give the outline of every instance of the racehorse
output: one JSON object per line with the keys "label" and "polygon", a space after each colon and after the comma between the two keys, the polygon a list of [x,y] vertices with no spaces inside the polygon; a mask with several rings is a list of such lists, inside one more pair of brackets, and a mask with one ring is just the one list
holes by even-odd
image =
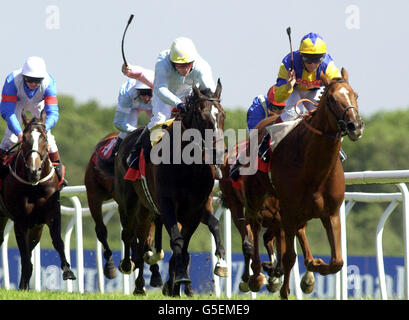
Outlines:
{"label": "racehorse", "polygon": [[[98,239],[103,246],[105,263],[104,268],[104,274],[106,278],[111,279],[115,278],[117,274],[115,264],[112,257],[112,253],[107,240],[108,236],[108,232],[103,220],[102,209],[103,202],[112,199],[114,196],[113,187],[114,189],[113,162],[110,153],[119,133],[115,132],[107,135],[98,142],[94,150],[88,163],[84,178],[84,182],[86,187],[88,203],[91,215],[95,223],[95,231]],[[155,224],[152,224],[149,234],[148,241],[148,246],[145,255],[145,260],[150,266],[151,275],[150,284],[153,287],[160,287],[163,285],[157,261],[160,260],[162,249],[162,229],[159,221],[156,221],[159,230],[155,233]],[[155,237],[155,245],[156,253],[153,253],[151,248]]]}
{"label": "racehorse", "polygon": [[[191,281],[188,274],[188,268],[190,259],[188,249],[190,239],[203,217],[214,219],[211,204],[211,193],[214,183],[214,168],[210,165],[203,162],[199,163],[185,164],[184,159],[178,164],[172,160],[183,153],[173,153],[174,145],[179,145],[184,154],[192,146],[192,142],[183,140],[175,133],[176,122],[182,133],[189,129],[196,129],[200,136],[200,145],[205,138],[205,129],[223,129],[225,113],[220,104],[221,84],[219,80],[215,93],[202,93],[194,86],[193,92],[186,100],[187,111],[179,115],[174,122],[167,127],[164,138],[153,148],[151,154],[161,142],[163,147],[168,140],[168,151],[164,148],[157,153],[169,158],[169,162],[154,164],[150,161],[146,161],[145,174],[140,180],[131,181],[123,179],[128,169],[126,159],[139,134],[134,132],[128,135],[122,143],[115,161],[115,188],[123,230],[122,237],[125,248],[125,258],[120,262],[121,269],[128,273],[132,266],[130,255],[131,240],[136,234],[138,241],[138,246],[142,247],[146,241],[147,223],[152,220],[155,214],[160,215],[169,234],[172,251],[172,256],[169,263],[169,279],[165,284],[162,292],[166,295],[177,296],[180,292],[180,285],[185,283],[185,292],[187,287],[191,287]],[[203,157],[206,149],[200,146],[200,152]],[[216,252],[216,255],[224,254],[224,252]],[[140,257],[135,262],[140,262]]]}
{"label": "racehorse", "polygon": [[[269,291],[273,293],[279,289],[280,283],[280,277],[283,275],[281,266],[282,246],[285,240],[281,225],[281,220],[279,202],[271,189],[260,210],[260,225],[265,228],[263,236],[263,242],[270,260],[262,263],[263,270],[269,275],[266,286]],[[254,240],[249,221],[245,215],[244,209],[245,203],[243,187],[240,179],[238,183],[238,186],[234,187],[232,182],[229,178],[230,165],[228,161],[229,157],[227,155],[224,165],[221,166],[222,174],[222,179],[219,180],[219,185],[222,197],[223,206],[230,209],[234,223],[241,236],[242,242],[242,249],[244,261],[244,269],[241,277],[242,281],[239,285],[240,292],[248,292],[249,288],[248,284],[250,276],[250,261],[252,253]],[[305,227],[297,232],[297,237],[302,249],[305,261],[309,261],[312,256],[306,236],[305,231]],[[301,288],[304,293],[311,293],[314,288],[315,281],[313,273],[308,272],[302,277],[301,284]],[[276,251],[274,248],[275,243]]]}
{"label": "racehorse", "polygon": [[64,245],[61,235],[60,185],[58,177],[48,155],[48,144],[45,126],[46,113],[42,111],[40,117],[29,120],[23,112],[22,117],[24,127],[22,143],[9,164],[10,173],[2,180],[1,197],[0,228],[1,232],[0,245],[3,241],[3,232],[8,219],[14,220],[15,235],[21,258],[21,277],[18,289],[28,290],[33,268],[31,261],[31,253],[40,240],[44,224],[48,224],[53,245],[59,255],[63,272],[63,279],[76,280],[75,276],[71,269],[64,252]]}
{"label": "racehorse", "polygon": [[[307,115],[276,147],[270,160],[271,176],[271,183],[267,174],[258,172],[252,176],[243,176],[246,215],[250,221],[255,240],[251,266],[253,271],[249,284],[251,290],[257,292],[262,287],[263,278],[260,273],[261,268],[257,238],[261,226],[257,222],[260,218],[259,212],[266,195],[266,186],[272,184],[280,203],[280,212],[285,238],[282,261],[284,276],[284,281],[280,293],[281,299],[288,299],[290,272],[294,264],[296,257],[294,249],[294,237],[298,230],[305,228],[307,221],[313,218],[320,218],[325,228],[331,249],[331,257],[329,265],[320,259],[306,258],[307,270],[325,275],[338,272],[343,266],[340,243],[340,225],[339,210],[344,198],[345,188],[344,172],[339,156],[341,145],[341,138],[346,135],[353,141],[360,139],[363,133],[364,125],[358,112],[357,95],[348,82],[348,72],[343,68],[341,72],[342,77],[330,80],[321,72],[321,80],[326,88],[315,111]],[[259,132],[265,129],[268,118],[257,125]]]}

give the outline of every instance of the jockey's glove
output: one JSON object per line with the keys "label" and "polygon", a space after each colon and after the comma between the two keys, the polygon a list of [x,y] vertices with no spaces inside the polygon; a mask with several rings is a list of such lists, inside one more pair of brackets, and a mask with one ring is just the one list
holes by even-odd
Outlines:
{"label": "jockey's glove", "polygon": [[183,113],[187,111],[186,108],[186,107],[185,103],[179,103],[177,106],[178,109]]}

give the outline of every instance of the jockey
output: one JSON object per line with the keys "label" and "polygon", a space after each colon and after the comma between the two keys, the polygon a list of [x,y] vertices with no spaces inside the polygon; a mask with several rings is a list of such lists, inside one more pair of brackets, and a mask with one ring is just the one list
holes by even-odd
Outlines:
{"label": "jockey", "polygon": [[152,109],[153,115],[150,121],[145,128],[139,140],[133,148],[127,160],[128,165],[132,168],[137,169],[140,161],[135,161],[139,157],[141,146],[145,150],[145,154],[149,154],[152,146],[150,139],[150,129],[155,125],[170,119],[172,108],[178,108],[181,112],[185,112],[185,97],[189,95],[192,91],[192,86],[196,86],[201,90],[210,89],[213,93],[216,88],[212,75],[211,67],[204,59],[200,57],[192,41],[189,38],[181,37],[174,40],[170,48],[161,52],[158,57],[155,67],[155,75],[152,102]]}
{"label": "jockey", "polygon": [[[280,116],[282,121],[286,121],[293,120],[298,117],[298,113],[302,113],[313,110],[317,107],[308,102],[304,102],[297,107],[297,112],[293,108],[300,99],[308,99],[317,104],[324,90],[320,76],[322,71],[330,80],[336,78],[340,78],[341,74],[339,70],[336,66],[331,56],[327,52],[326,44],[321,36],[316,33],[309,33],[302,38],[299,49],[293,53],[293,69],[291,69],[291,54],[288,54],[282,61],[279,71],[276,84],[276,100],[279,102],[285,102],[285,112]],[[340,153],[341,161],[345,161],[347,157],[344,151],[341,148]]]}
{"label": "jockey", "polygon": [[[320,77],[321,71],[330,79],[341,77],[341,73],[335,64],[332,58],[327,52],[326,45],[323,39],[319,34],[313,33],[309,33],[302,38],[299,49],[293,53],[293,69],[291,69],[291,54],[288,54],[282,61],[278,74],[276,85],[276,91],[275,96],[278,103],[285,102],[285,110],[281,117],[283,121],[293,120],[299,116],[297,114],[293,108],[300,99],[308,99],[314,102],[318,101],[324,89]],[[297,108],[298,113],[304,113],[315,108],[313,104],[304,101],[303,106],[299,105]]]}
{"label": "jockey", "polygon": [[133,66],[129,68],[123,65],[123,70],[126,75],[131,78],[121,86],[119,93],[117,107],[113,122],[115,126],[120,132],[118,136],[114,147],[111,154],[111,159],[113,159],[119,148],[120,144],[127,134],[137,129],[139,112],[146,112],[149,118],[151,118],[152,110],[151,102],[154,77],[154,71],[137,66]]}
{"label": "jockey", "polygon": [[[284,112],[285,102],[278,103],[275,98],[275,86],[272,86],[268,91],[267,95],[260,95],[254,98],[252,105],[249,108],[247,112],[247,126],[248,130],[255,129],[256,125],[261,121],[269,116],[276,114],[276,115],[280,115]],[[258,153],[263,162],[268,162],[269,160],[267,151],[269,147],[269,139],[268,134],[263,140],[259,147]],[[230,169],[229,175],[235,182],[239,177],[239,172],[240,160],[238,156],[237,159],[233,166]]]}
{"label": "jockey", "polygon": [[[23,138],[23,131],[20,124],[22,120],[21,115],[23,111],[30,111],[33,116],[39,118],[42,110],[44,109],[46,113],[46,120],[45,125],[49,147],[49,156],[54,166],[59,179],[61,180],[62,176],[62,166],[58,149],[55,139],[50,130],[55,126],[59,119],[59,109],[57,95],[56,83],[53,77],[47,72],[44,60],[40,57],[32,56],[27,59],[21,69],[15,70],[7,76],[2,92],[2,98],[0,106],[1,115],[7,123],[5,133],[0,145],[0,153],[3,157],[10,147],[17,143],[21,143]],[[64,178],[62,186],[66,186],[68,183]]]}

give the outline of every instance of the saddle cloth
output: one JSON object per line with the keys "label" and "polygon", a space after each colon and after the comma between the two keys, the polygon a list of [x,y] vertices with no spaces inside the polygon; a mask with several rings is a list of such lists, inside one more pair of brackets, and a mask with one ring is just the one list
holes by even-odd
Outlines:
{"label": "saddle cloth", "polygon": [[[266,127],[267,132],[270,134],[270,148],[269,152],[272,153],[280,142],[298,125],[302,118],[298,119],[274,124]],[[270,171],[270,164],[263,161],[258,156],[258,170],[266,173]],[[242,189],[243,187],[241,175],[238,180],[234,181],[230,178],[233,187],[237,189]],[[238,152],[241,152],[240,147]],[[242,146],[241,150],[243,150]],[[247,143],[246,146],[247,148]]]}

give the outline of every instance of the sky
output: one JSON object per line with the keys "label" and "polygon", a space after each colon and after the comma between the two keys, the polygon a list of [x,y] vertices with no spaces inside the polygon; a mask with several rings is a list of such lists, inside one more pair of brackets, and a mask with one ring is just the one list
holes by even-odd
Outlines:
{"label": "sky", "polygon": [[223,88],[222,101],[224,108],[248,108],[255,96],[265,93],[275,83],[281,60],[289,51],[289,42],[286,29],[291,26],[293,49],[298,49],[301,38],[309,32],[319,33],[326,41],[328,51],[339,68],[343,67],[348,71],[350,84],[359,95],[359,109],[362,115],[369,116],[377,112],[409,108],[408,84],[409,66],[407,59],[409,48],[409,25],[407,15],[409,11],[409,1],[401,0],[379,1],[361,0],[335,1],[313,0],[306,1],[292,0],[281,1],[265,0],[153,0],[81,1],[77,0],[29,1],[3,1],[0,13],[0,24],[2,32],[2,52],[0,62],[0,75],[2,84],[8,74],[22,66],[27,57],[35,55],[45,58],[48,71],[56,78],[58,93],[70,95],[78,102],[83,103],[93,100],[106,107],[116,106],[120,85],[128,79],[121,72],[122,59],[121,50],[122,36],[130,15],[135,16],[128,29],[125,39],[125,55],[128,63],[153,69],[159,52],[169,48],[175,37],[186,36],[193,40],[199,53],[211,66],[215,81],[220,77]]}

